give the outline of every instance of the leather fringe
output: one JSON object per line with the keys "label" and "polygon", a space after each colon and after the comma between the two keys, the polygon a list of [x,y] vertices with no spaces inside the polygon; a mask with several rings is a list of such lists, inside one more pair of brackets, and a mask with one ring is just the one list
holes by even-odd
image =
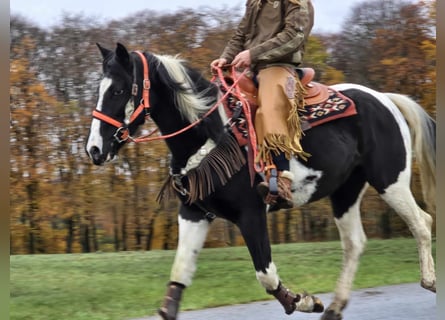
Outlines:
{"label": "leather fringe", "polygon": [[271,134],[266,134],[262,143],[259,147],[257,161],[261,160],[265,162],[265,163],[270,162],[272,155],[277,155],[283,152],[288,160],[293,156],[297,156],[305,160],[311,155],[304,151],[301,145],[300,141],[304,133],[303,132],[298,111],[304,110],[305,101],[304,100],[304,96],[306,92],[297,74],[296,78],[296,85],[293,102],[287,120],[289,135]]}
{"label": "leather fringe", "polygon": [[[240,171],[242,167],[246,164],[246,159],[239,146],[236,139],[231,135],[227,135],[215,148],[211,150],[207,156],[202,160],[199,166],[189,171],[185,177],[188,178],[188,198],[186,202],[190,204],[198,200],[202,200],[211,194],[215,191],[215,185],[225,185],[234,174]],[[163,186],[157,198],[159,202],[165,198],[169,199],[175,190],[173,177],[169,176]]]}

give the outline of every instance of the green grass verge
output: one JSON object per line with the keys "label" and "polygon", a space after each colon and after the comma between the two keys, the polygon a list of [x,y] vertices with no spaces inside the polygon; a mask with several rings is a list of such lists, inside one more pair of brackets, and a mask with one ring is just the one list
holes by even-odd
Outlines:
{"label": "green grass verge", "polygon": [[[79,320],[83,319],[94,320],[128,319],[154,314],[162,301],[174,256],[174,251],[153,251],[149,252],[136,252],[54,255],[30,255],[10,256],[10,320],[58,320],[62,319]],[[181,306],[182,310],[193,309],[270,299],[256,280],[250,257],[245,247],[205,249],[200,256],[196,275],[192,286],[186,290]],[[273,246],[273,256],[283,283],[294,291],[306,290],[311,293],[332,292],[341,266],[341,249],[339,241],[331,242],[289,244]],[[393,239],[389,240],[370,240],[361,262],[353,288],[360,288],[420,281],[416,242],[412,239]]]}

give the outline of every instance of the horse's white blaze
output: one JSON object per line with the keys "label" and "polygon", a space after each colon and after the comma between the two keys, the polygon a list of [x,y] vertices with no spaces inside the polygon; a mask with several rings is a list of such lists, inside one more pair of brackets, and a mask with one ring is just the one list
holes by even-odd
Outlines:
{"label": "horse's white blaze", "polygon": [[[100,133],[100,129],[101,121],[93,117],[92,121],[90,133],[87,144],[86,148],[87,152],[93,147],[98,147],[102,154],[103,146],[103,141],[102,137]],[[102,79],[99,88],[99,96],[96,108],[98,111],[102,111],[103,100],[106,92],[112,84],[112,79],[106,77]]]}
{"label": "horse's white blaze", "polygon": [[343,267],[339,278],[337,284],[334,303],[341,307],[348,301],[350,292],[357,268],[358,267],[359,259],[364,249],[367,240],[360,217],[360,206],[361,200],[369,184],[366,184],[361,191],[355,203],[343,215],[340,219],[335,219],[335,222],[339,231],[343,252]]}
{"label": "horse's white blaze", "polygon": [[202,220],[198,222],[194,222],[178,217],[179,229],[179,233],[178,246],[173,266],[171,272],[171,280],[183,284],[187,286],[191,285],[193,276],[196,270],[196,262],[199,254],[203,247],[209,228],[209,222],[206,220]]}
{"label": "horse's white blaze", "polygon": [[269,266],[270,267],[266,268],[266,274],[261,271],[256,272],[256,276],[258,280],[265,289],[270,291],[272,290],[276,290],[279,284],[279,277],[277,273],[277,269],[275,264],[273,263],[275,262],[270,262]]}
{"label": "horse's white blaze", "polygon": [[290,164],[290,169],[294,176],[292,186],[293,194],[293,199],[296,205],[299,206],[304,204],[308,202],[311,196],[313,195],[317,188],[318,182],[322,175],[322,172],[307,167],[302,164],[295,159],[291,159]]}

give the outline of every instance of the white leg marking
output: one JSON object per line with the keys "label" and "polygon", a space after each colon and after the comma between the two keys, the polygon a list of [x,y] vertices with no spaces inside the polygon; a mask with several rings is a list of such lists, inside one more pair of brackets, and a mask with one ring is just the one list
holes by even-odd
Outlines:
{"label": "white leg marking", "polygon": [[359,263],[359,259],[364,249],[367,239],[362,224],[360,214],[360,206],[361,200],[368,186],[367,183],[359,195],[356,202],[349,209],[340,219],[335,219],[335,222],[339,231],[341,241],[343,250],[343,265],[341,273],[338,279],[335,294],[334,302],[340,309],[344,307],[348,300],[357,268]]}
{"label": "white leg marking", "polygon": [[406,170],[401,173],[397,182],[386,189],[384,194],[380,195],[399,215],[407,224],[417,242],[422,280],[422,283],[428,287],[435,288],[436,277],[435,272],[435,264],[432,256],[431,237],[431,229],[433,221],[432,217],[418,206],[410,190],[409,177],[409,171]]}
{"label": "white leg marking", "polygon": [[[101,121],[97,119],[93,118],[92,120],[90,132],[86,148],[88,153],[92,146],[99,148],[99,149],[102,154],[103,146],[103,140],[100,134],[100,129]],[[99,95],[98,102],[95,108],[99,111],[103,111],[102,110],[103,99],[106,92],[112,84],[112,79],[106,77],[101,80],[99,91]]]}
{"label": "white leg marking", "polygon": [[256,276],[258,280],[265,289],[270,291],[273,290],[277,289],[277,288],[279,284],[279,278],[277,273],[277,269],[274,263],[272,261],[267,269],[266,267],[266,273],[261,272],[263,271],[256,272]]}
{"label": "white leg marking", "polygon": [[173,266],[171,272],[171,280],[183,284],[187,286],[191,285],[193,276],[196,270],[196,261],[205,241],[209,227],[209,222],[206,220],[202,220],[198,222],[192,222],[179,217],[179,235],[178,246]]}

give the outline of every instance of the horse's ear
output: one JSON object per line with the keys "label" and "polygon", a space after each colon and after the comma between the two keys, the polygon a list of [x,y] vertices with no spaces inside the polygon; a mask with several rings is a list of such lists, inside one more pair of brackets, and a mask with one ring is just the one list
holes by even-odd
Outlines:
{"label": "horse's ear", "polygon": [[129,64],[130,58],[128,51],[125,46],[120,43],[117,43],[116,54],[116,56],[118,59],[122,64],[122,65],[126,66]]}
{"label": "horse's ear", "polygon": [[104,59],[109,56],[112,52],[112,51],[103,47],[98,43],[96,43],[96,44],[100,51],[102,55],[102,56]]}

